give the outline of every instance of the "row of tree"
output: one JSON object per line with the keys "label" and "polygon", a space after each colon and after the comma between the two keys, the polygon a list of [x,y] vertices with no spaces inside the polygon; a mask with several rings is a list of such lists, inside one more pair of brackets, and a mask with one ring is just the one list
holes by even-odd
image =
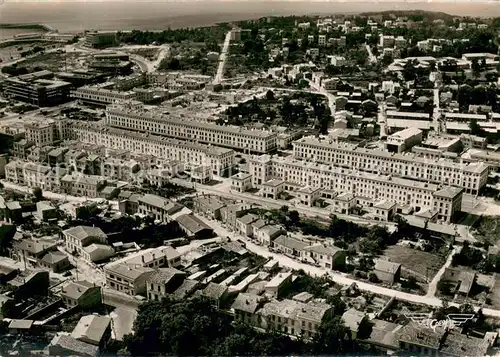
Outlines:
{"label": "row of tree", "polygon": [[334,309],[333,313],[326,317],[319,327],[318,332],[312,341],[296,340],[272,330],[262,334],[246,324],[233,324],[229,315],[217,311],[210,302],[200,297],[187,300],[178,301],[168,298],[158,301],[143,303],[139,308],[138,315],[134,323],[134,334],[125,336],[124,340],[128,350],[133,355],[152,355],[150,354],[185,356],[224,356],[235,355],[244,356],[269,355],[342,354],[356,352],[359,347],[349,338],[350,332],[344,325],[341,319],[343,311]]}
{"label": "row of tree", "polygon": [[219,43],[223,41],[226,33],[229,28],[225,25],[219,25],[219,26],[192,28],[174,29],[169,29],[162,31],[144,31],[134,30],[130,32],[117,32],[117,41],[125,43],[143,45],[157,43],[161,44],[168,43],[179,43],[183,41],[213,43]]}

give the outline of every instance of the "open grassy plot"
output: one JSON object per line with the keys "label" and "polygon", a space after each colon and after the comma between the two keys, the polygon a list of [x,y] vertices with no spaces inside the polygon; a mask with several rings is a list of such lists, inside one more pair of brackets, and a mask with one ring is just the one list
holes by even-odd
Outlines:
{"label": "open grassy plot", "polygon": [[384,256],[389,257],[390,261],[401,264],[404,269],[415,272],[419,276],[428,278],[430,281],[445,262],[445,258],[435,253],[430,253],[407,247],[401,246],[391,246],[384,251]]}

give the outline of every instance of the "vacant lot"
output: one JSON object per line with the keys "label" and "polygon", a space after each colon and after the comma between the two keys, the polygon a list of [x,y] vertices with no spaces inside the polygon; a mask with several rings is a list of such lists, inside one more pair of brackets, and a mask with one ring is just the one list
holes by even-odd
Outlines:
{"label": "vacant lot", "polygon": [[500,218],[496,216],[483,216],[475,222],[475,226],[477,230],[475,237],[482,241],[487,242],[491,244],[496,244],[500,236]]}
{"label": "vacant lot", "polygon": [[435,253],[430,253],[402,246],[392,246],[385,250],[384,256],[389,257],[391,262],[400,263],[405,270],[414,272],[422,278],[427,278],[429,282],[445,262],[445,258]]}

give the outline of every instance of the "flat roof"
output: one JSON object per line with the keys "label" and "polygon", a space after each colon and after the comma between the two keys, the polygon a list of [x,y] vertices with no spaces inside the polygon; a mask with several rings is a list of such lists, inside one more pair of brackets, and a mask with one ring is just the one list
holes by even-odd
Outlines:
{"label": "flat roof", "polygon": [[387,117],[392,116],[402,117],[407,118],[423,118],[428,119],[430,118],[430,114],[426,113],[405,112],[404,112],[388,110],[386,113]]}
{"label": "flat roof", "polygon": [[193,150],[198,150],[204,152],[208,155],[224,155],[235,152],[231,149],[225,148],[213,145],[206,145],[195,142],[175,139],[173,138],[169,138],[157,135],[149,134],[116,128],[113,128],[105,126],[99,126],[94,123],[90,123],[81,121],[73,124],[76,129],[86,130],[108,135],[114,135],[116,136],[139,140],[143,140],[166,145],[171,146],[186,148]]}
{"label": "flat roof", "polygon": [[234,134],[238,134],[261,138],[267,138],[276,137],[278,133],[253,129],[244,129],[240,127],[228,126],[223,126],[215,124],[195,121],[188,118],[177,118],[170,115],[167,116],[162,114],[143,110],[137,110],[129,109],[119,105],[113,105],[106,108],[106,112],[121,115],[135,117],[144,120],[148,120],[195,128],[211,130]]}

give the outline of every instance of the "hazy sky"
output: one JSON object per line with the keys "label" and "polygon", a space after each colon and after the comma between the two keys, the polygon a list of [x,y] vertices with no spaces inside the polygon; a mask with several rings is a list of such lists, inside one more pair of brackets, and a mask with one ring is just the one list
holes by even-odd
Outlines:
{"label": "hazy sky", "polygon": [[[84,3],[87,2],[127,2],[146,3],[150,2],[165,3],[173,2],[174,3],[199,2],[256,2],[260,1],[265,2],[281,2],[285,1],[290,2],[314,2],[347,3],[351,2],[358,3],[362,2],[377,3],[395,3],[399,1],[391,0],[314,0],[306,0],[308,1],[300,0],[103,0],[29,0],[0,0],[0,2],[7,3],[49,3],[72,2]],[[473,4],[493,4],[500,3],[500,0],[425,0],[406,0],[398,2],[413,3],[443,3],[450,4],[448,3]]]}

